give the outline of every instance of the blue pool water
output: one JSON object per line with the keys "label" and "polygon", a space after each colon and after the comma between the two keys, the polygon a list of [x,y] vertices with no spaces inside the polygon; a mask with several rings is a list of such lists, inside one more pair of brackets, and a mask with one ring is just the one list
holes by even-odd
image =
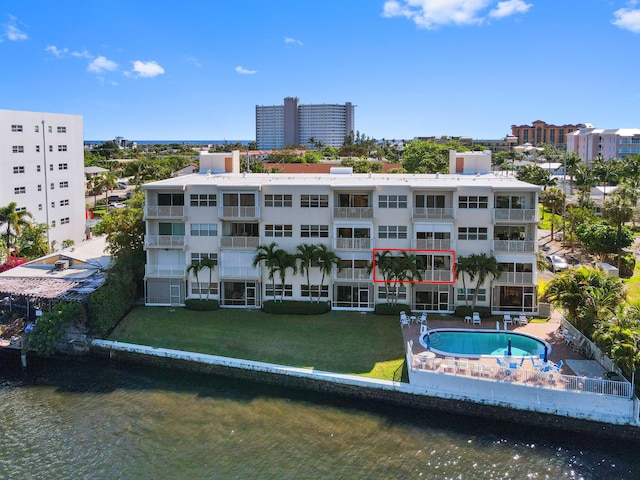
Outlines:
{"label": "blue pool water", "polygon": [[552,348],[543,341],[532,336],[520,333],[503,331],[499,332],[487,330],[483,331],[459,329],[434,329],[420,339],[421,344],[426,347],[428,334],[430,338],[430,347],[432,351],[445,355],[460,356],[504,356],[508,346],[508,341],[511,340],[511,356],[537,356],[544,353],[544,348],[546,344],[550,354]]}

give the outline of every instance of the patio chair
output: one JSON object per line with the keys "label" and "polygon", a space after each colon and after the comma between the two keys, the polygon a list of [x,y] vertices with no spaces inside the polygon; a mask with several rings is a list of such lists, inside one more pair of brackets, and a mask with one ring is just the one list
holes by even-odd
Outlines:
{"label": "patio chair", "polygon": [[585,337],[584,336],[579,339],[579,340],[575,338],[571,340],[570,346],[572,351],[575,353],[579,354],[583,352],[584,348],[585,341]]}
{"label": "patio chair", "polygon": [[465,372],[465,373],[469,371],[469,360],[467,359],[458,359],[457,364],[458,370],[461,372]]}
{"label": "patio chair", "polygon": [[428,327],[425,322],[425,324],[420,324],[420,334],[421,336],[426,334],[427,332],[428,334]]}
{"label": "patio chair", "polygon": [[445,357],[445,359],[443,363],[442,364],[444,371],[451,371],[452,373],[456,373],[457,368],[456,366],[456,362],[454,357]]}
{"label": "patio chair", "polygon": [[473,318],[472,316],[473,324],[474,325],[481,325],[481,320],[480,316],[478,312],[473,312]]}
{"label": "patio chair", "polygon": [[500,368],[499,369],[499,374],[506,376],[508,376],[511,374],[511,370],[509,369],[508,365],[504,363],[501,359],[496,357],[496,361]]}
{"label": "patio chair", "polygon": [[528,323],[528,318],[525,316],[527,315],[519,315],[518,320],[518,322],[520,326],[527,325]]}
{"label": "patio chair", "polygon": [[401,326],[401,327],[410,326],[410,322],[409,318],[405,316],[401,316],[400,322]]}
{"label": "patio chair", "polygon": [[418,323],[427,325],[426,324],[427,322],[427,315],[426,313],[422,313],[420,317],[418,319]]}

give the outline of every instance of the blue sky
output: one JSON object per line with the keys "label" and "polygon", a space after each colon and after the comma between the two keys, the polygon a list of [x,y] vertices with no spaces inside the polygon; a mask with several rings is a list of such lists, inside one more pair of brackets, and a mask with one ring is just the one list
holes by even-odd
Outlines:
{"label": "blue sky", "polygon": [[539,119],[551,123],[590,123],[600,128],[640,128],[640,2],[608,0],[327,0],[110,1],[14,2],[0,1],[0,109],[82,114],[86,139],[111,139],[117,136],[138,140],[199,139],[255,139],[255,105],[280,105],[286,96],[298,96],[302,103],[355,103],[356,129],[372,137],[395,139],[426,135],[463,135],[478,138],[503,138],[514,124],[527,124]]}

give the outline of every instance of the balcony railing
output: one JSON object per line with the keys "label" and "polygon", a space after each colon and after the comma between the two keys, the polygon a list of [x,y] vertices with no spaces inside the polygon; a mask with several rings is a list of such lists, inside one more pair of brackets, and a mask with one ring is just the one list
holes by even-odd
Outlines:
{"label": "balcony railing", "polygon": [[344,268],[339,271],[336,269],[334,269],[334,279],[351,280],[367,280],[371,279],[372,273],[365,268]]}
{"label": "balcony railing", "polygon": [[413,239],[413,248],[423,250],[451,250],[451,239]]}
{"label": "balcony railing", "polygon": [[493,251],[498,252],[536,252],[537,242],[529,240],[493,240]]}
{"label": "balcony railing", "polygon": [[152,218],[183,218],[185,213],[185,206],[145,206],[145,218],[149,219]]}
{"label": "balcony railing", "polygon": [[150,277],[170,277],[181,278],[185,277],[186,269],[186,265],[151,265],[147,264],[145,267],[145,276]]}
{"label": "balcony railing", "polygon": [[428,270],[424,271],[421,271],[422,281],[425,282],[449,282],[453,281],[453,272],[449,270]]}
{"label": "balcony railing", "polygon": [[219,272],[220,278],[231,279],[260,279],[260,266],[253,267],[249,266],[237,266],[221,265]]}
{"label": "balcony railing", "polygon": [[369,238],[334,238],[335,249],[360,250],[370,250],[373,246],[373,239]]}
{"label": "balcony railing", "polygon": [[494,221],[523,222],[532,222],[536,221],[536,209],[494,209]]}
{"label": "balcony railing", "polygon": [[244,236],[221,236],[220,239],[220,248],[250,249],[256,249],[260,244],[260,237]]}
{"label": "balcony railing", "polygon": [[220,218],[226,218],[249,219],[247,218],[255,219],[260,217],[260,207],[252,206],[221,206],[218,213]]}
{"label": "balcony railing", "polygon": [[499,278],[494,279],[493,283],[498,284],[510,284],[527,285],[536,284],[534,273],[528,272],[502,272]]}
{"label": "balcony railing", "polygon": [[369,219],[373,218],[373,207],[333,207],[333,218],[350,219]]}
{"label": "balcony railing", "polygon": [[145,235],[145,248],[178,248],[183,249],[186,244],[186,240],[184,235]]}
{"label": "balcony railing", "polygon": [[443,220],[454,220],[454,208],[413,208],[412,215],[413,219]]}

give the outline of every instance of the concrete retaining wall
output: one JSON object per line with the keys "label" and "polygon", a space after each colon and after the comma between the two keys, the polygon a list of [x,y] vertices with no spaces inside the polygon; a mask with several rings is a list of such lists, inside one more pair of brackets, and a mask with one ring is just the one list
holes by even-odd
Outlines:
{"label": "concrete retaining wall", "polygon": [[640,441],[640,428],[632,425],[618,425],[581,418],[572,418],[551,413],[544,414],[537,411],[517,410],[514,405],[503,401],[493,403],[486,401],[481,402],[445,391],[440,383],[428,388],[422,386],[418,387],[405,383],[284,366],[224,357],[100,340],[92,340],[91,345],[92,354],[107,355],[114,360],[201,372],[257,382],[338,395],[365,400],[370,400],[421,409],[433,409],[452,413],[500,420],[529,425],[534,425],[590,434]]}

